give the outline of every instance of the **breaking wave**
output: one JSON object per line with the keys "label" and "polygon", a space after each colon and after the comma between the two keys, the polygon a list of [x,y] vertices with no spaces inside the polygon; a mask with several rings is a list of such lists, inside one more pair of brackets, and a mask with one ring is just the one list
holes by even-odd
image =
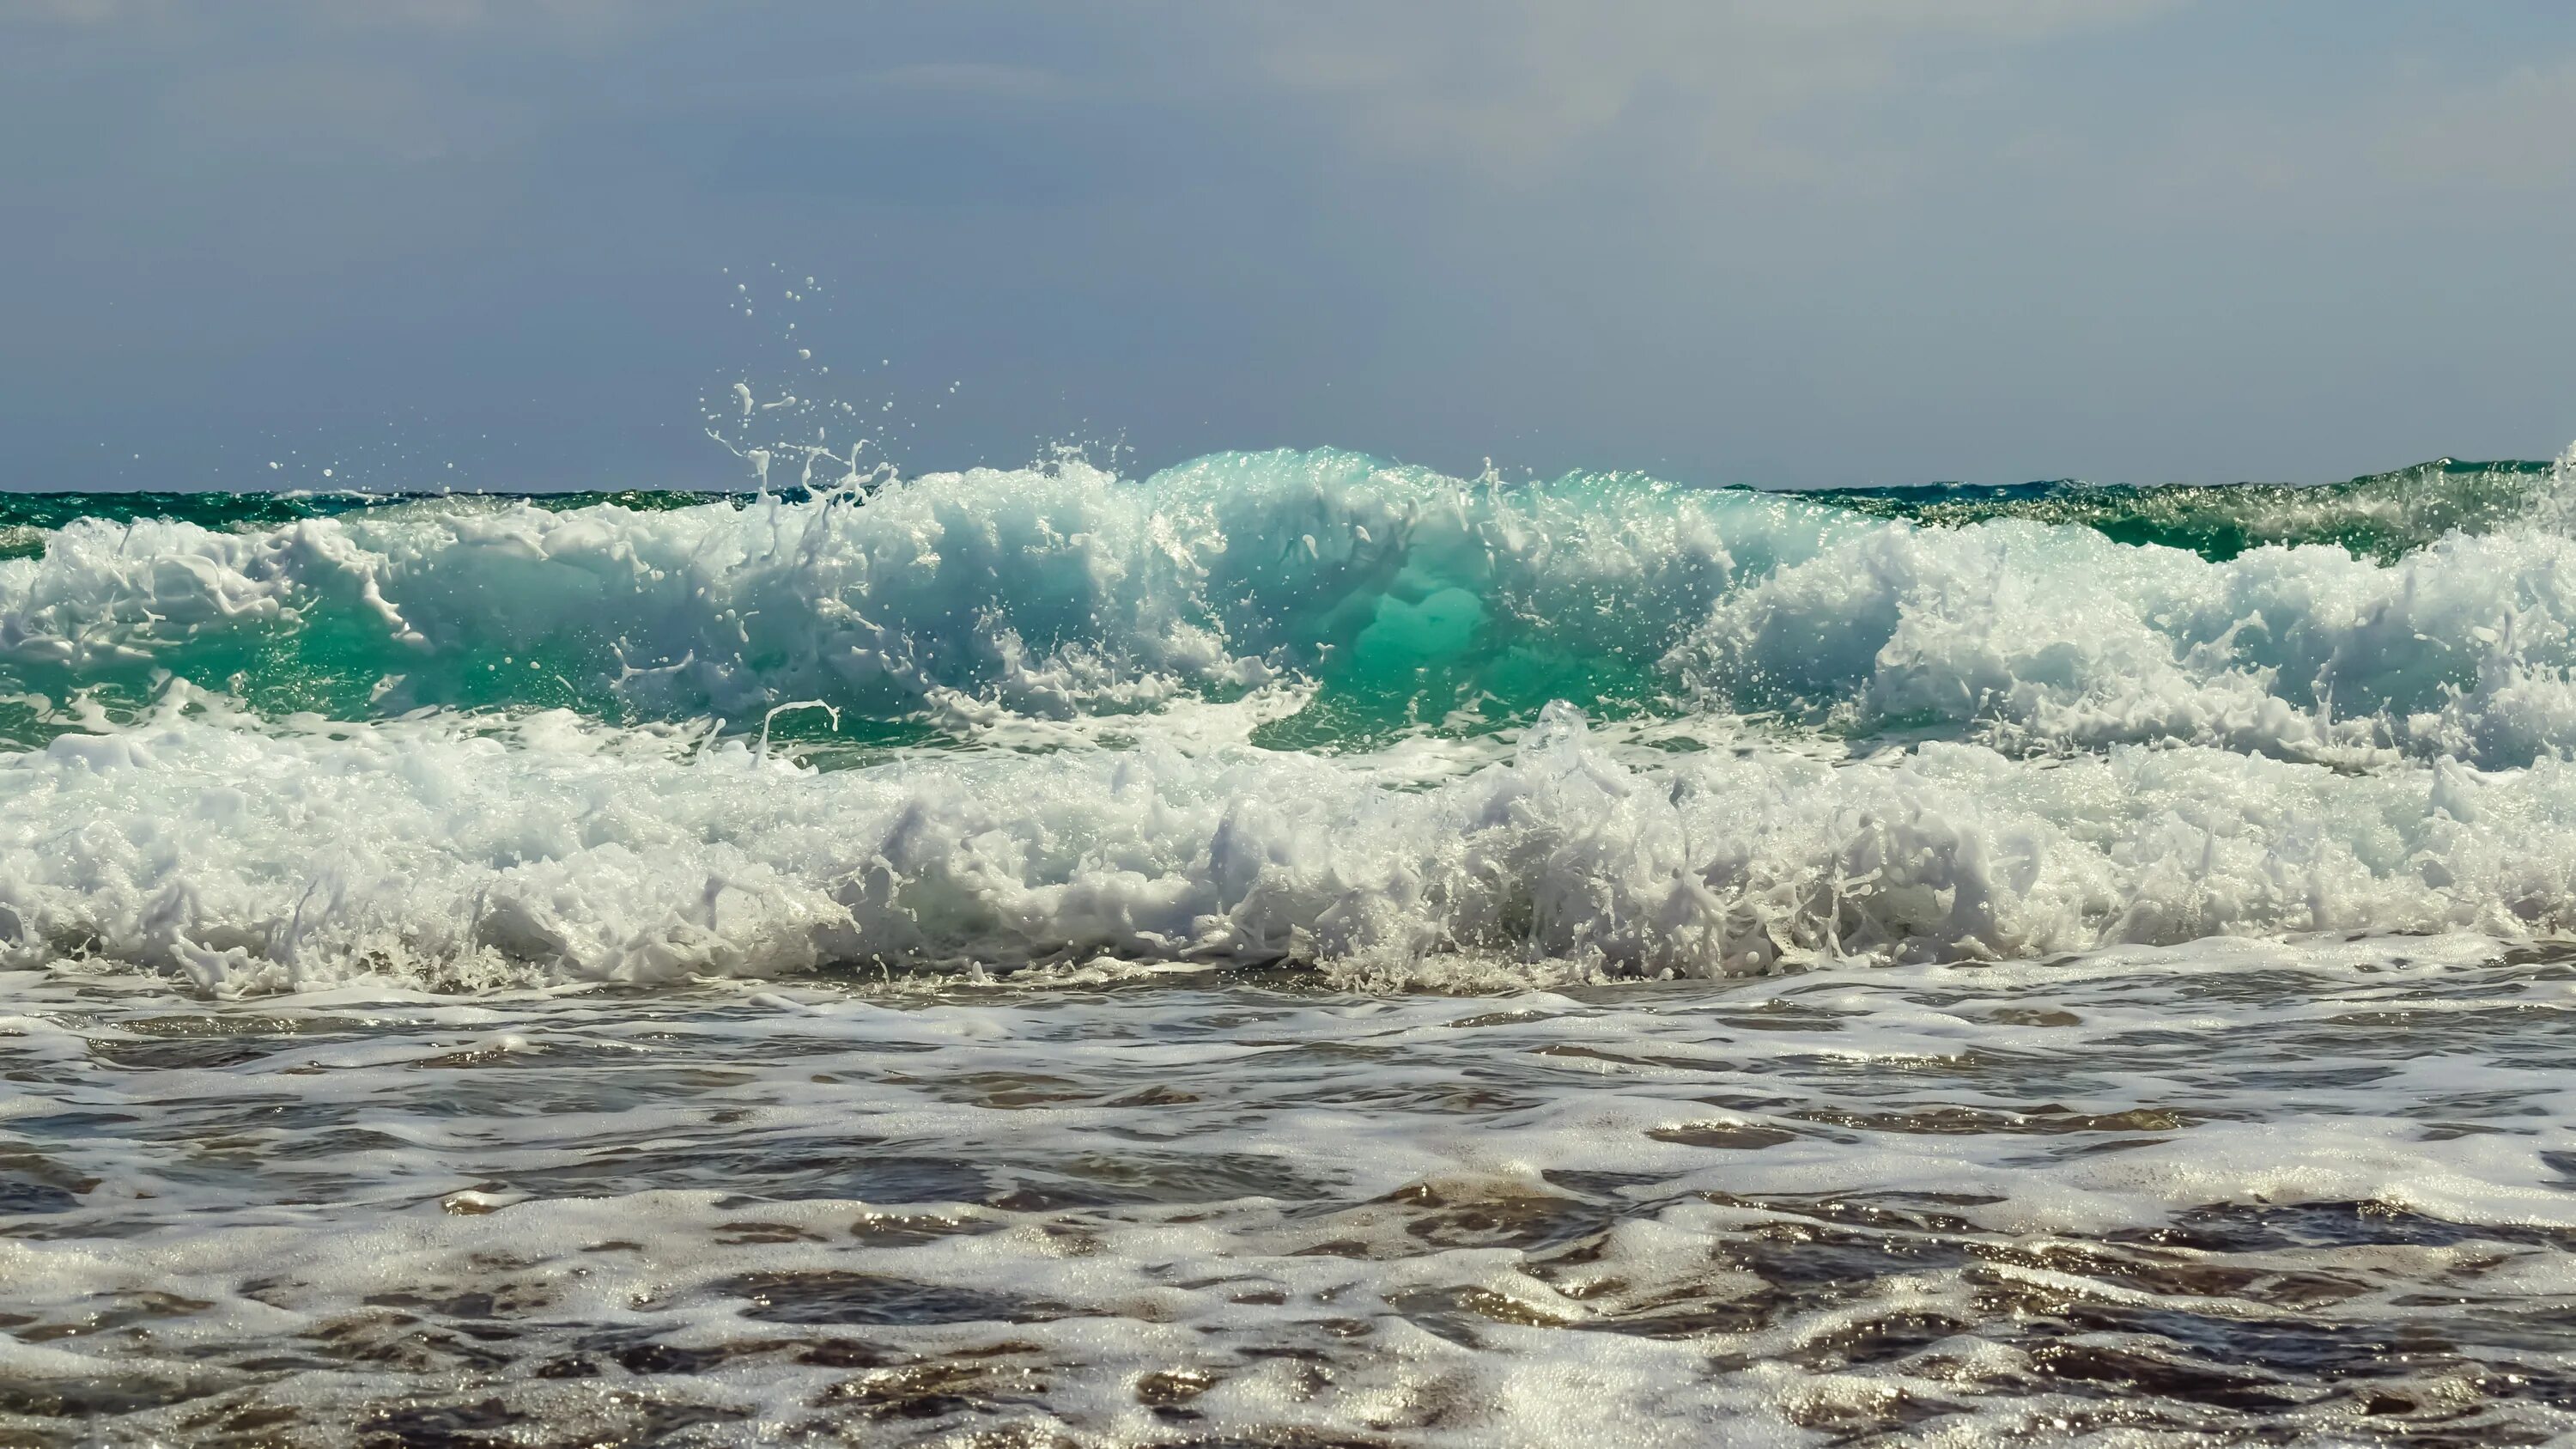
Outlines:
{"label": "breaking wave", "polygon": [[[1620,973],[1729,974],[1806,960],[2006,957],[2213,936],[2462,930],[2526,939],[2576,927],[2576,545],[2553,513],[2568,468],[2440,465],[2324,490],[2046,490],[2018,499],[1797,496],[1599,474],[1514,486],[1323,452],[1220,455],[1134,481],[1080,465],[936,475],[825,495],[131,501],[123,516],[63,498],[11,503],[40,540],[0,569],[0,961],[109,958],[255,989],[378,970],[445,984],[1077,963],[1094,957],[1326,967],[1429,980],[1445,960]],[[2234,541],[2179,549],[2129,530],[2225,517]]]}

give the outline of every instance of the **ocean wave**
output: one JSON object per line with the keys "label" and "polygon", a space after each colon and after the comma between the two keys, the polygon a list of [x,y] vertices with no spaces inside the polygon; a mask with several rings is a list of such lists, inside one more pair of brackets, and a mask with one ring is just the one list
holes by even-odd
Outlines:
{"label": "ocean wave", "polygon": [[2383,564],[2453,533],[2483,533],[2518,523],[2551,491],[2557,470],[2547,461],[2469,462],[2447,458],[2337,483],[2310,486],[2254,483],[2208,486],[2093,485],[2070,481],[1997,487],[1952,484],[1817,492],[1807,495],[1864,513],[1950,528],[2007,518],[2090,528],[2117,542],[2179,548],[2221,563],[2258,547],[2331,545]]}
{"label": "ocean wave", "polygon": [[612,503],[559,511],[522,501],[430,499],[234,532],[163,519],[73,521],[50,536],[43,557],[0,562],[0,687],[59,697],[78,687],[143,690],[166,674],[221,685],[266,709],[383,717],[424,706],[563,705],[615,720],[754,715],[790,698],[823,699],[861,721],[900,722],[977,701],[1051,717],[1151,709],[1185,692],[1241,690],[1293,670],[1321,678],[1360,727],[1440,715],[1490,697],[1524,713],[1557,696],[1601,702],[1660,690],[1654,664],[1740,575],[1811,553],[1851,515],[1793,499],[1604,476],[1511,490],[1336,453],[1226,455],[1130,482],[1081,466],[932,475],[858,494],[642,511]]}
{"label": "ocean wave", "polygon": [[[2220,562],[2256,547],[2331,544],[2383,563],[2454,532],[2481,533],[2519,521],[2551,490],[2556,466],[2545,460],[2464,461],[2446,458],[2332,484],[2098,485],[2071,479],[2010,485],[1930,484],[1812,490],[1796,496],[1871,516],[1952,528],[2007,518],[2088,527],[2120,542],[2182,548]],[[41,556],[45,535],[79,520],[188,522],[219,531],[271,526],[397,504],[485,498],[479,494],[356,491],[184,492],[139,490],[116,492],[0,492],[0,559]],[[757,498],[742,491],[626,489],[512,495],[527,506],[560,512],[607,505],[646,513],[713,505],[744,506]],[[809,483],[780,487],[773,496],[804,503],[825,493]]]}
{"label": "ocean wave", "polygon": [[[0,561],[0,696],[0,732],[39,744],[74,696],[130,713],[174,676],[225,690],[264,713],[386,719],[422,708],[569,708],[607,721],[752,720],[791,700],[824,702],[850,741],[915,742],[998,716],[1061,720],[1135,715],[1296,679],[1314,685],[1301,712],[1267,726],[1267,744],[1363,746],[1411,729],[1517,728],[1559,698],[1601,714],[1761,714],[1832,734],[1972,739],[2013,752],[2079,751],[2161,739],[2355,766],[2449,755],[2501,767],[2576,745],[2576,545],[2550,512],[2565,485],[2489,468],[2475,488],[2523,488],[2512,522],[2440,535],[2385,560],[2326,544],[2266,545],[2224,557],[2118,541],[2110,531],[2021,517],[1932,527],[1799,496],[1690,488],[1627,474],[1505,486],[1325,452],[1220,455],[1136,481],[1077,465],[922,476],[861,493],[708,502],[667,494],[544,506],[523,499],[287,500],[313,515],[228,529],[173,518],[73,519],[48,533],[42,556]],[[2456,474],[2429,468],[2315,506],[2428,512]],[[820,714],[784,726],[807,736],[828,728]]]}
{"label": "ocean wave", "polygon": [[1850,733],[1896,729],[1971,730],[1999,746],[2081,750],[2118,742],[2176,741],[2354,765],[2451,755],[2490,765],[2522,764],[2576,745],[2576,540],[2535,524],[2481,536],[2452,535],[2383,566],[2328,547],[2263,548],[2222,563],[2171,550],[2124,547],[2093,533],[2010,521],[1959,529],[1886,529],[1846,537],[1728,593],[1668,663],[1711,708],[1769,710]]}
{"label": "ocean wave", "polygon": [[1689,754],[1623,749],[1559,705],[1504,758],[1424,776],[1395,751],[1320,755],[1147,739],[1127,749],[912,751],[880,765],[819,773],[752,744],[598,725],[570,714],[261,727],[192,697],[143,722],[0,758],[0,964],[95,956],[188,975],[211,989],[274,988],[372,972],[453,987],[553,979],[639,981],[845,968],[989,967],[1113,957],[1234,964],[1309,962],[1398,978],[1456,959],[1546,962],[1614,974],[1741,975],[1800,961],[2008,958],[2204,937],[2469,930],[2514,940],[2576,928],[2576,765],[2484,772],[2456,762],[2363,775],[2208,748],[2119,748],[2073,760],[2029,759],[1951,742],[1843,761],[1746,740]]}

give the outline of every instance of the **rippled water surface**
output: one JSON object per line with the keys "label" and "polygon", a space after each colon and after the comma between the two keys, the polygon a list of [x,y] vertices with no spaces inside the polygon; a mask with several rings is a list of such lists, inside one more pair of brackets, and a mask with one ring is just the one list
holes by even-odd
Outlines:
{"label": "rippled water surface", "polygon": [[386,1445],[865,1444],[2542,1443],[2576,1432],[2576,970],[2562,956],[2437,937],[2124,949],[2041,963],[1833,969],[1735,982],[1617,983],[1466,997],[1341,995],[1304,973],[1079,972],[1038,986],[841,979],[447,997],[365,982],[307,994],[217,1002],[131,975],[16,972],[0,989],[0,1442]]}

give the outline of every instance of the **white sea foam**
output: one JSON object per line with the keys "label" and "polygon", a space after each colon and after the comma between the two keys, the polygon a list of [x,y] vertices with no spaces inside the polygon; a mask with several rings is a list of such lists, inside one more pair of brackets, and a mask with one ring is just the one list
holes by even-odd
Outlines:
{"label": "white sea foam", "polygon": [[2543,1443],[2576,1427],[2567,1306],[2576,1296],[2564,1138],[2576,1112],[2560,1050],[2575,1002],[2563,963],[2501,960],[2492,941],[2450,938],[2116,949],[2073,963],[1814,971],[1788,980],[1374,1001],[1230,978],[1100,990],[894,992],[808,986],[436,997],[379,982],[257,1003],[211,1004],[131,979],[1,974],[1,1097],[0,1438],[187,1442],[236,1422],[277,1443],[331,1445],[471,1430],[517,1442],[1561,1445],[1570,1424],[1611,1426],[1618,1444],[1905,1442],[2353,1444],[2356,1428]]}
{"label": "white sea foam", "polygon": [[876,766],[816,773],[735,740],[694,746],[678,733],[614,730],[559,711],[503,723],[446,715],[383,723],[254,725],[180,698],[152,720],[0,758],[0,942],[18,963],[88,952],[184,972],[210,985],[273,987],[375,968],[460,984],[544,976],[653,982],[695,973],[773,975],[833,963],[998,965],[1110,955],[1248,963],[1300,958],[1407,976],[1450,958],[1550,960],[1617,972],[1737,974],[1803,959],[2009,957],[2208,936],[2475,929],[2510,939],[2576,928],[2576,766],[2483,771],[2455,762],[2362,774],[2205,748],[2133,748],[2056,761],[1943,742],[1842,763],[1746,737],[1696,754],[1616,747],[1560,708],[1499,761],[1413,750],[1325,757],[1145,731],[1127,748],[911,751]]}

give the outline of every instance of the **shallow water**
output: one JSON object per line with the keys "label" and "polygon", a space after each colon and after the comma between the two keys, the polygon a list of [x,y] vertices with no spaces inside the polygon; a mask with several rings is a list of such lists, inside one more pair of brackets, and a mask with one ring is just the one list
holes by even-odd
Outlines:
{"label": "shallow water", "polygon": [[2545,1442],[2576,1430],[2576,1082],[2563,1067],[2576,1015],[2576,962],[2465,937],[2132,949],[2043,963],[1826,970],[1739,982],[1619,983],[1457,998],[1336,993],[1301,975],[1096,970],[994,987],[843,981],[441,997],[384,984],[220,1003],[126,976],[23,972],[2,979],[0,1132],[0,1435],[28,1444],[1201,1443],[1513,1444],[1771,1442]]}

